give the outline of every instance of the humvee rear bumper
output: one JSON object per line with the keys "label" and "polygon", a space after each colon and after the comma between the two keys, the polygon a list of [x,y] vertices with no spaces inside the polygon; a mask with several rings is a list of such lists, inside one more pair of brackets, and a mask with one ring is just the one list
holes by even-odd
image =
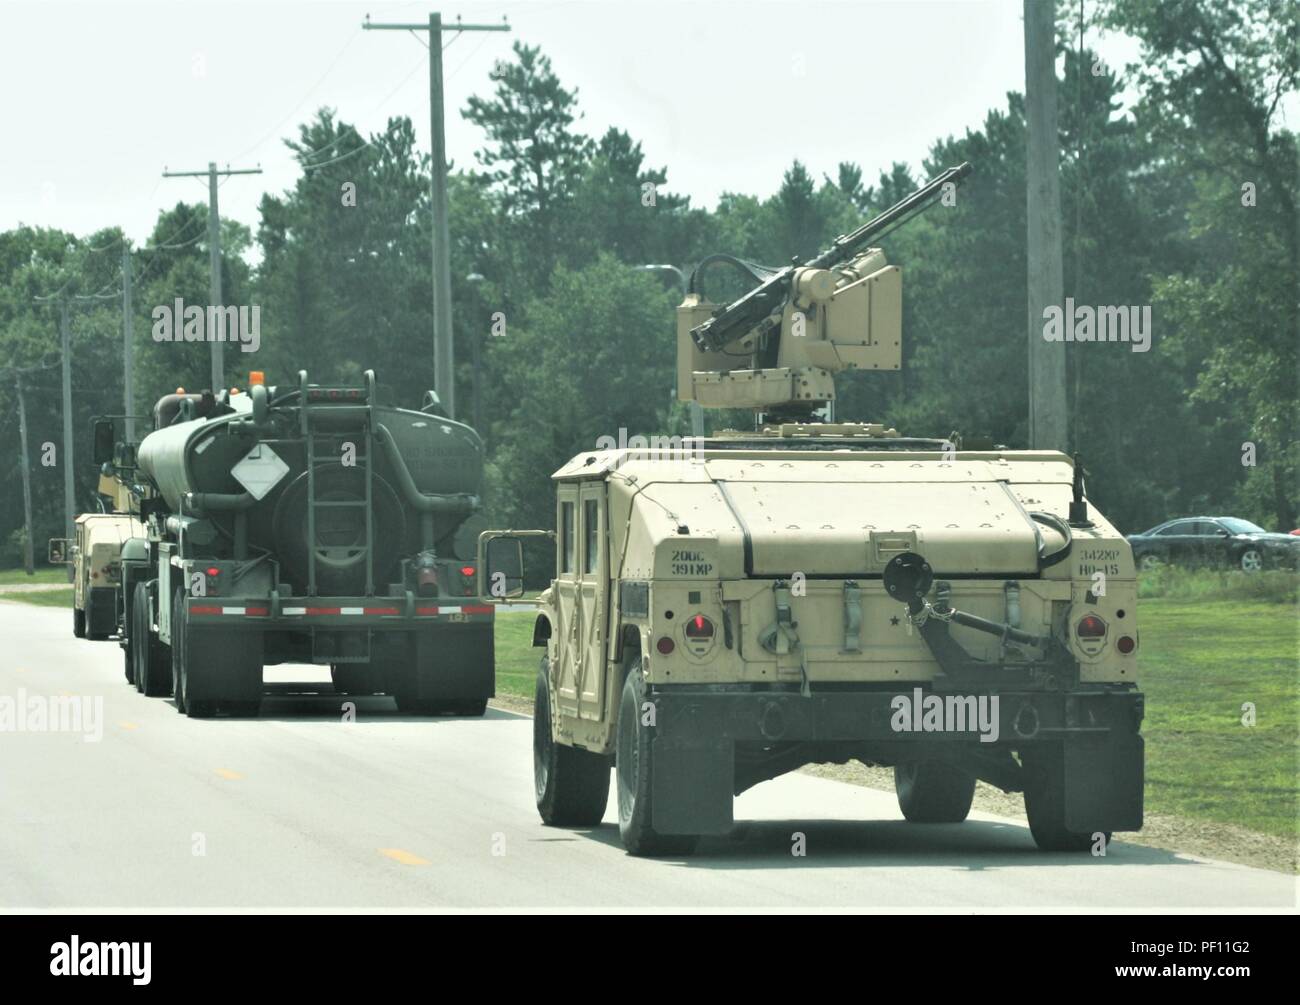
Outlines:
{"label": "humvee rear bumper", "polygon": [[[748,758],[787,758],[788,765],[763,777],[771,777],[813,761],[860,759],[886,764],[939,757],[985,778],[985,767],[1000,758],[1012,771],[987,780],[1016,791],[1018,766],[1008,753],[1053,743],[1063,748],[1066,818],[1072,828],[1085,832],[1140,829],[1143,799],[1143,694],[1129,687],[1061,692],[1030,691],[956,696],[907,686],[867,690],[814,690],[810,698],[792,690],[755,690],[745,687],[679,685],[653,688],[648,696],[655,708],[652,798],[655,829],[661,833],[722,834],[732,827],[732,796],[755,782],[737,772],[737,748]],[[971,716],[966,729],[949,728],[961,722],[924,717],[925,707],[957,697],[984,701],[984,717]]]}

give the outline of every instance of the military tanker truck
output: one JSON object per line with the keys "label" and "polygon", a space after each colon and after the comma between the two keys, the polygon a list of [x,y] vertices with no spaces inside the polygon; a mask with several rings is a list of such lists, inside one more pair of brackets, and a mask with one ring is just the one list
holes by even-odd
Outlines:
{"label": "military tanker truck", "polygon": [[445,416],[431,391],[418,411],[381,402],[373,371],[366,371],[362,388],[311,384],[304,370],[290,386],[269,386],[254,372],[247,393],[174,393],[161,398],[154,409],[154,429],[138,445],[114,443],[111,464],[130,488],[148,540],[124,557],[127,603],[125,649],[128,679],[147,695],[173,695],[177,709],[191,716],[254,712],[262,699],[264,666],[283,662],[328,665],[338,694],[393,694],[400,710],[420,714],[481,715],[494,690],[493,607],[477,602],[472,521],[479,506],[483,443],[472,429]]}
{"label": "military tanker truck", "polygon": [[[850,369],[898,370],[901,365],[901,276],[870,241],[940,197],[970,169],[965,165],[945,173],[803,266],[775,270],[717,255],[750,278],[754,288],[728,305],[710,303],[697,268],[678,313],[679,394],[708,407],[754,409],[755,428],[691,440],[585,451],[557,470],[556,576],[541,598],[532,640],[543,649],[535,691],[534,772],[537,807],[546,825],[593,826],[603,819],[613,767],[620,836],[631,854],[686,854],[702,835],[723,835],[733,826],[733,796],[808,763],[860,762],[892,768],[902,816],[916,824],[961,822],[968,816],[977,779],[1024,795],[1032,837],[1043,850],[1103,850],[1111,832],[1141,827],[1143,796],[1143,697],[1136,685],[1138,646],[1135,571],[1126,539],[1087,501],[1081,463],[1059,452],[903,436],[881,424],[816,422],[815,412],[834,398],[834,374]],[[490,531],[479,541],[485,579],[507,597],[521,590],[521,531]]]}

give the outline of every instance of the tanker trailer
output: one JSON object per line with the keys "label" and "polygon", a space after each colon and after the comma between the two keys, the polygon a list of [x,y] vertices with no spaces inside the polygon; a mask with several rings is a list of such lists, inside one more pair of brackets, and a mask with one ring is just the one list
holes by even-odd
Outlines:
{"label": "tanker trailer", "polygon": [[477,432],[446,417],[431,392],[419,411],[379,403],[373,371],[366,371],[364,387],[326,387],[309,383],[304,370],[293,387],[268,387],[254,372],[248,393],[173,394],[162,397],[154,410],[154,430],[134,449],[118,444],[119,472],[130,483],[149,536],[148,560],[135,579],[127,618],[134,682],[145,694],[173,693],[178,711],[198,718],[222,710],[254,714],[262,698],[264,665],[302,662],[330,666],[336,693],[393,695],[402,712],[481,716],[494,689],[493,608],[475,597],[474,544],[466,524],[479,508],[483,448]]}

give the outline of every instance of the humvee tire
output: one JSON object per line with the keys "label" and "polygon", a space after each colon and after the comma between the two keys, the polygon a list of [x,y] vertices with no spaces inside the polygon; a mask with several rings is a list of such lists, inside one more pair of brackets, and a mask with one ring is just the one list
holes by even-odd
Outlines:
{"label": "humvee tire", "polygon": [[605,756],[556,743],[551,732],[551,715],[547,677],[547,657],[543,655],[535,689],[533,729],[534,778],[536,803],[542,821],[548,826],[596,826],[601,822],[607,804],[610,784],[610,760]]}
{"label": "humvee tire", "polygon": [[74,625],[73,627],[75,638],[85,638],[86,634],[86,612],[82,609],[73,608],[73,614]]}
{"label": "humvee tire", "polygon": [[[1038,848],[1043,851],[1090,851],[1095,841],[1092,832],[1076,832],[1068,830],[1065,825],[1065,799],[1064,748],[1059,742],[1028,747],[1020,753],[1025,772],[1024,792],[1026,812],[1031,833]],[[1111,832],[1104,832],[1104,841],[1109,846]]]}
{"label": "humvee tire", "polygon": [[685,855],[692,853],[698,841],[698,835],[662,835],[654,830],[652,824],[651,786],[653,769],[651,728],[642,725],[641,711],[645,694],[645,686],[640,670],[640,653],[629,648],[624,664],[625,682],[622,690],[617,726],[615,767],[620,836],[627,853],[636,856]]}
{"label": "humvee tire", "polygon": [[967,818],[972,804],[975,787],[975,777],[941,761],[910,761],[897,764],[894,769],[895,788],[900,808],[907,820],[914,823],[960,823]]}

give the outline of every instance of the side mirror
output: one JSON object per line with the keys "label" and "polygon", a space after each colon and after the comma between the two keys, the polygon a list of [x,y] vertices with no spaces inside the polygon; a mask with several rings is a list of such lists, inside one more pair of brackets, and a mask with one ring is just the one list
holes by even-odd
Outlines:
{"label": "side mirror", "polygon": [[516,598],[524,593],[523,572],[524,568],[522,542],[519,538],[509,536],[491,537],[486,543],[486,556],[481,566],[488,582],[486,595],[498,600]]}
{"label": "side mirror", "polygon": [[48,552],[47,556],[49,564],[66,564],[69,543],[69,539],[63,538],[51,538],[48,543]]}
{"label": "side mirror", "polygon": [[113,461],[115,442],[115,427],[112,419],[96,419],[93,423],[93,460],[96,465],[101,465]]}

